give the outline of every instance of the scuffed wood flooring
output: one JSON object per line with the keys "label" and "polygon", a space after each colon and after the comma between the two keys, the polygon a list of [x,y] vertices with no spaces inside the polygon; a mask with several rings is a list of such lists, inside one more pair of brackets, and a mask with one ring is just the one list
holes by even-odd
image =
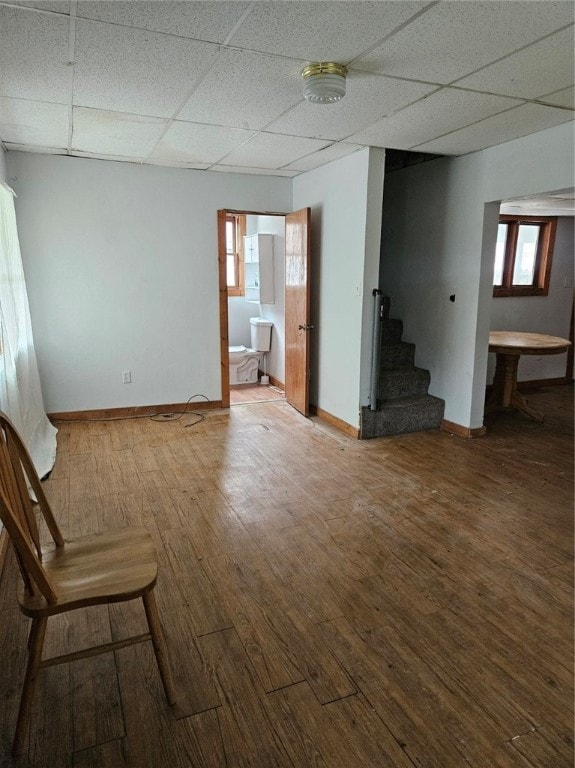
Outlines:
{"label": "scuffed wood flooring", "polygon": [[[0,585],[0,764],[48,768],[312,768],[571,768],[573,761],[572,718],[573,388],[552,388],[530,395],[530,401],[547,415],[543,425],[518,415],[498,414],[488,419],[488,436],[468,442],[438,431],[358,442],[300,415],[282,401],[207,413],[204,421],[186,429],[187,418],[164,424],[148,420],[60,424],[57,464],[46,486],[65,536],[136,523],[148,527],[156,542],[161,563],[157,594],[180,697],[174,709],[167,708],[151,649],[148,644],[42,671],[36,692],[28,752],[18,764],[8,758],[23,674],[27,623],[15,605],[16,567],[10,550]],[[49,620],[46,654],[82,648],[86,637],[104,642],[144,628],[140,602],[93,608]]]}

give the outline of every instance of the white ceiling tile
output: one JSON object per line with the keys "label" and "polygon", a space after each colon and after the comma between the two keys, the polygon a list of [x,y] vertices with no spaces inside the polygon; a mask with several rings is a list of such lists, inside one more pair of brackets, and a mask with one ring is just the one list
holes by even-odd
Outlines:
{"label": "white ceiling tile", "polygon": [[488,92],[534,99],[548,92],[554,87],[558,90],[573,84],[575,63],[574,44],[574,28],[570,27],[502,60],[476,73],[457,82],[458,86]]}
{"label": "white ceiling tile", "polygon": [[272,170],[268,169],[238,166],[220,165],[211,165],[210,171],[229,173],[236,173],[258,175],[262,175],[286,177],[294,177],[300,173],[299,171],[280,170],[274,169]]}
{"label": "white ceiling tile", "polygon": [[80,0],[77,7],[77,13],[79,17],[146,29],[211,42],[222,43],[234,27],[249,4],[248,2],[195,2],[185,1],[179,2],[148,0]]}
{"label": "white ceiling tile", "polygon": [[301,71],[306,62],[255,53],[223,49],[215,64],[178,116],[178,119],[234,126],[249,129],[260,129],[278,115],[302,99],[302,86]]}
{"label": "white ceiling tile", "polygon": [[298,1],[280,2],[256,2],[252,11],[231,40],[232,45],[249,49],[305,59],[309,61],[337,61],[345,64],[376,43],[426,6],[428,2],[414,2],[410,0],[402,0],[402,2],[305,2]]}
{"label": "white ceiling tile", "polygon": [[70,0],[9,0],[11,5],[15,5],[34,8],[47,11],[64,14],[69,14],[70,10]]}
{"label": "white ceiling tile", "polygon": [[575,86],[543,96],[540,100],[550,104],[575,109]]}
{"label": "white ceiling tile", "polygon": [[569,2],[551,2],[547,0],[533,0],[494,2],[488,0],[477,2],[440,2],[354,64],[358,67],[387,74],[440,83],[450,83],[572,22],[573,18],[573,5]]}
{"label": "white ceiling tile", "polygon": [[143,161],[143,158],[138,158],[133,156],[111,155],[99,152],[87,152],[80,150],[70,150],[69,154],[72,156],[93,159],[97,159],[118,162],[136,163],[140,165]]}
{"label": "white ceiling tile", "polygon": [[351,136],[348,141],[364,144],[401,149],[408,149],[415,145],[438,137],[445,133],[458,129],[501,111],[517,106],[518,100],[497,96],[468,92],[450,88],[445,88],[378,122],[366,129]]}
{"label": "white ceiling tile", "polygon": [[239,129],[174,121],[151,156],[151,160],[165,160],[169,162],[206,163],[215,163],[219,161],[233,149],[253,135],[252,132]]}
{"label": "white ceiling tile", "polygon": [[298,160],[287,166],[285,170],[292,170],[300,172],[311,170],[341,158],[362,148],[363,146],[346,143],[336,143]]}
{"label": "white ceiling tile", "polygon": [[[573,109],[572,32],[561,31],[573,22],[573,3],[547,0],[474,0],[436,3],[384,0],[377,2],[276,0],[251,2],[159,0],[78,0],[74,51],[70,54],[70,0],[0,0],[0,130],[15,138],[8,146],[66,153],[69,109],[74,83],[75,127],[73,138],[78,153],[180,167],[205,168],[215,164],[224,171],[297,174],[366,143],[408,149],[446,139],[448,145],[477,147],[483,129],[489,145],[542,128],[546,122],[570,119],[565,110],[518,112],[523,98]],[[301,71],[306,62],[322,59],[351,62],[347,97],[337,105],[315,106],[303,101]],[[529,117],[522,128],[502,114],[513,107],[513,113]],[[457,86],[434,93],[433,82],[459,79]],[[155,143],[166,119],[177,117],[159,146]],[[500,120],[485,120],[501,112]]]}
{"label": "white ceiling tile", "polygon": [[171,117],[192,89],[194,83],[207,68],[217,52],[217,46],[206,43],[92,21],[78,20],[76,36],[76,61],[74,87],[74,105],[162,117]]}
{"label": "white ceiling tile", "polygon": [[328,142],[313,139],[264,133],[258,133],[251,140],[230,153],[225,159],[225,165],[234,165],[265,168],[280,168],[306,155],[316,151],[325,146]]}
{"label": "white ceiling tile", "polygon": [[67,150],[60,147],[38,146],[26,144],[21,144],[9,142],[5,142],[4,145],[7,151],[19,151],[43,154],[49,154],[66,155],[68,154]]}
{"label": "white ceiling tile", "polygon": [[21,144],[44,145],[66,148],[68,143],[68,107],[65,105],[0,97],[0,138],[4,141]]}
{"label": "white ceiling tile", "polygon": [[151,165],[155,165],[163,167],[178,168],[197,170],[205,170],[210,168],[210,163],[206,163],[179,161],[170,162],[165,160],[157,160],[153,159],[146,159],[144,164]]}
{"label": "white ceiling tile", "polygon": [[42,14],[27,10],[0,6],[0,95],[57,103],[68,103],[71,86],[71,68],[67,65],[68,57],[68,40],[69,18],[46,14]]}
{"label": "white ceiling tile", "polygon": [[573,119],[573,115],[565,110],[534,104],[527,104],[501,114],[490,117],[475,124],[433,141],[427,142],[413,148],[414,150],[441,154],[450,154],[457,155],[464,154],[502,143],[555,126]]}
{"label": "white ceiling tile", "polygon": [[[572,204],[575,204],[575,188],[569,188],[549,194],[548,196],[551,200],[555,200],[556,202],[563,201],[571,201]],[[537,195],[534,195],[533,198],[538,197]]]}
{"label": "white ceiling tile", "polygon": [[575,216],[575,191],[572,190],[558,195],[539,195],[503,201],[500,207],[500,214],[517,215],[566,216]]}
{"label": "white ceiling tile", "polygon": [[266,127],[266,131],[335,140],[343,139],[398,109],[415,101],[434,90],[435,86],[409,81],[401,81],[370,73],[350,71],[347,80],[346,95],[339,103],[323,105],[313,104],[305,101]]}
{"label": "white ceiling tile", "polygon": [[106,155],[119,155],[129,157],[145,157],[151,152],[159,139],[167,124],[167,119],[149,117],[85,108],[74,107],[73,115],[72,149],[93,152],[100,152]]}

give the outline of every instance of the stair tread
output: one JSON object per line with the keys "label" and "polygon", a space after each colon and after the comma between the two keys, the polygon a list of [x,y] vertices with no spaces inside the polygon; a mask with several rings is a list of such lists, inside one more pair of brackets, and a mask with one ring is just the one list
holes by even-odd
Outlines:
{"label": "stair tread", "polygon": [[425,402],[435,401],[439,404],[444,402],[442,399],[427,393],[427,394],[416,395],[404,397],[381,400],[377,409],[380,410],[384,407],[403,408],[421,404]]}
{"label": "stair tread", "polygon": [[407,366],[403,366],[385,370],[380,373],[380,376],[385,376],[392,375],[396,376],[403,375],[407,373],[414,373],[420,375],[423,373],[427,374],[430,372],[428,370],[412,365]]}
{"label": "stair tread", "polygon": [[444,401],[440,398],[427,394],[417,395],[379,402],[377,411],[372,411],[366,407],[362,408],[361,423],[361,437],[366,438],[380,437],[439,428],[444,412]]}

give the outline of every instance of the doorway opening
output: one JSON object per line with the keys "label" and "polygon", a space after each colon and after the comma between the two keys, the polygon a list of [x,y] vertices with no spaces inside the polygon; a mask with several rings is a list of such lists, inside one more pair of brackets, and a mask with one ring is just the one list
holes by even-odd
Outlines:
{"label": "doorway opening", "polygon": [[281,215],[241,214],[228,212],[226,219],[226,263],[228,316],[228,345],[230,405],[285,399],[285,319],[284,306],[285,284],[285,217]]}
{"label": "doorway opening", "polygon": [[[573,287],[573,225],[575,213],[575,192],[573,188],[505,200],[500,203],[496,244],[492,244],[493,290],[490,305],[490,330],[529,333],[566,339],[571,342],[570,350],[560,354],[523,355],[519,363],[519,390],[530,390],[552,385],[570,384],[573,380],[573,320],[574,310]],[[495,355],[490,355],[487,368],[487,387],[492,384],[495,368]]]}
{"label": "doorway opening", "polygon": [[304,415],[308,415],[309,360],[308,339],[310,329],[309,270],[309,231],[310,209],[304,209],[290,214],[231,210],[218,210],[218,237],[222,406],[281,399],[285,399]]}

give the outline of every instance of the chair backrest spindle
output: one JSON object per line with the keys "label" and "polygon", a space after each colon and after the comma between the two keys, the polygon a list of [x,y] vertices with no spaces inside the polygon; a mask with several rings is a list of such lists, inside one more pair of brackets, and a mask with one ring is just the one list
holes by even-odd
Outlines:
{"label": "chair backrest spindle", "polygon": [[4,415],[0,412],[0,518],[16,549],[17,559],[26,590],[30,595],[41,594],[50,602],[57,602],[57,595],[47,578],[41,562],[41,551],[40,536],[34,508],[28,490],[29,485],[34,492],[49,530],[57,546],[62,546],[63,540],[47,501],[31,459],[12,424]]}
{"label": "chair backrest spindle", "polygon": [[41,548],[39,531],[36,519],[25,478],[24,474],[20,469],[20,461],[17,446],[9,432],[6,435],[6,441],[8,452],[11,462],[16,487],[18,492],[20,512],[22,517],[21,523],[25,522],[29,534],[34,544],[38,556],[41,560]]}

